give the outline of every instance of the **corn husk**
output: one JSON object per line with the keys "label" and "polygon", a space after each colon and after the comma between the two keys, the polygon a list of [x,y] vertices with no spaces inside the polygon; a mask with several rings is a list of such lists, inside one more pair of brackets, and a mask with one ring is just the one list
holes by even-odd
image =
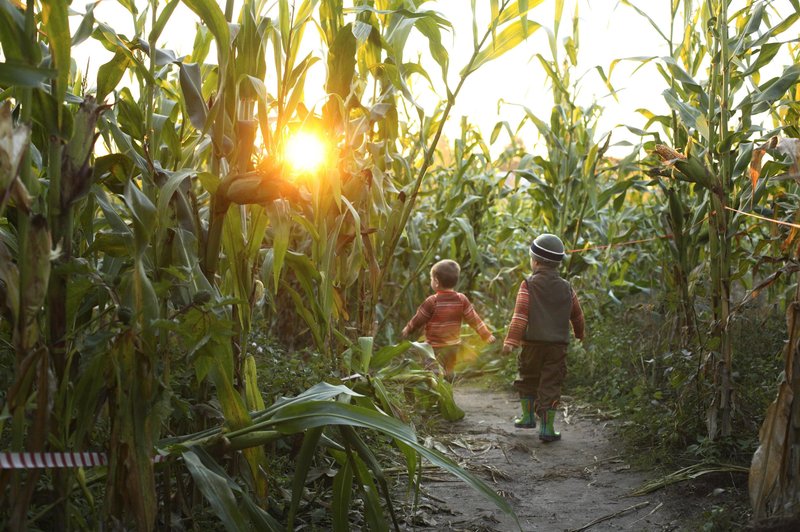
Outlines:
{"label": "corn husk", "polygon": [[81,104],[75,119],[73,135],[65,149],[62,160],[62,205],[67,207],[86,195],[90,189],[93,179],[93,169],[89,164],[97,136],[96,125],[99,116],[108,106],[98,105],[92,96],[87,96]]}
{"label": "corn husk", "polygon": [[29,275],[27,285],[20,288],[20,314],[18,318],[16,344],[19,352],[26,353],[32,348],[38,339],[39,329],[37,323],[37,316],[46,298],[50,276],[52,251],[51,250],[51,238],[46,219],[42,215],[37,215],[32,218],[28,236],[27,256],[24,263],[29,269]]}
{"label": "corn husk", "polygon": [[789,341],[784,350],[785,363],[783,380],[780,385],[777,398],[769,407],[759,433],[759,446],[755,453],[751,462],[749,482],[749,492],[754,520],[769,516],[795,515],[797,506],[798,474],[795,457],[798,444],[796,432],[797,421],[792,419],[793,405],[798,384],[795,358],[800,346],[798,338],[800,319],[795,302],[787,308],[787,327],[789,334]]}
{"label": "corn husk", "polygon": [[227,176],[219,186],[217,193],[222,195],[227,201],[241,205],[253,204],[262,205],[268,204],[283,197],[292,200],[297,200],[299,196],[297,186],[285,178],[283,167],[280,163],[265,159],[260,163],[255,171],[242,174],[232,174]]}
{"label": "corn husk", "polygon": [[687,156],[666,145],[658,144],[653,150],[664,163],[665,167],[673,167],[678,171],[677,178],[690,182],[698,184],[709,189],[713,188],[715,184],[715,179],[710,171],[701,160],[692,155]]}
{"label": "corn husk", "polygon": [[0,216],[6,203],[6,198],[9,197],[17,207],[27,212],[30,207],[31,199],[26,188],[17,178],[22,161],[30,141],[30,128],[27,124],[14,125],[10,102],[6,101],[0,108]]}
{"label": "corn husk", "polygon": [[791,164],[787,177],[790,177],[800,184],[800,139],[794,138],[781,138],[773,135],[768,141],[761,145],[753,148],[749,170],[749,174],[753,190],[755,190],[761,175],[763,156],[770,150],[774,150],[786,157]]}
{"label": "corn husk", "polygon": [[759,432],[759,438],[760,444],[752,458],[748,483],[750,501],[754,514],[754,518],[758,519],[770,514],[778,504],[779,493],[776,489],[780,480],[782,461],[793,394],[791,387],[784,381],[780,386],[778,397],[769,407],[763,424]]}
{"label": "corn husk", "polygon": [[12,324],[16,324],[19,308],[19,274],[18,269],[5,245],[0,240],[0,314],[8,319]]}

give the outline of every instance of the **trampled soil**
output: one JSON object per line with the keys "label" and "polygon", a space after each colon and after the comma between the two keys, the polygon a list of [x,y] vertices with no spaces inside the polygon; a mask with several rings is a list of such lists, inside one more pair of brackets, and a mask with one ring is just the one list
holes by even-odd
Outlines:
{"label": "trampled soil", "polygon": [[[513,424],[519,404],[514,393],[490,391],[467,384],[455,383],[455,401],[467,414],[462,421],[449,424],[430,443],[488,483],[512,505],[523,531],[567,531],[587,529],[592,531],[613,530],[654,531],[695,530],[702,514],[717,503],[716,498],[725,492],[710,486],[680,484],[640,497],[626,496],[633,490],[659,475],[653,472],[635,470],[620,443],[614,441],[612,421],[600,419],[586,408],[581,409],[566,399],[557,418],[556,427],[562,434],[562,441],[546,444],[538,440],[538,429],[516,429]],[[422,493],[413,526],[408,522],[406,530],[518,531],[514,521],[483,496],[462,482],[437,470],[426,471],[422,485]]]}

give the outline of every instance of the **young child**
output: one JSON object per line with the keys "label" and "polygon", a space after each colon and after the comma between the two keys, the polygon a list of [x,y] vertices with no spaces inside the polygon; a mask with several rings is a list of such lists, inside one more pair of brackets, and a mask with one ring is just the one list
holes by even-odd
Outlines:
{"label": "young child", "polygon": [[503,353],[509,353],[521,344],[522,350],[518,357],[518,376],[513,385],[518,391],[522,408],[522,416],[515,420],[515,426],[521,428],[536,428],[535,413],[540,419],[539,439],[547,443],[561,439],[560,433],[554,431],[554,419],[566,373],[567,347],[570,341],[569,327],[571,323],[575,337],[583,342],[585,335],[583,313],[576,294],[567,281],[559,276],[558,267],[565,256],[563,243],[556,235],[542,234],[535,239],[530,248],[532,275],[521,283],[517,296],[514,312],[503,347]]}
{"label": "young child", "polygon": [[460,265],[452,260],[440,260],[430,270],[431,286],[435,293],[427,298],[419,307],[415,315],[402,330],[402,337],[408,337],[415,331],[425,326],[425,339],[432,347],[440,364],[443,368],[446,380],[452,381],[454,375],[453,371],[460,346],[460,330],[464,319],[487,343],[493,343],[496,339],[488,329],[466,296],[454,290],[460,276]]}

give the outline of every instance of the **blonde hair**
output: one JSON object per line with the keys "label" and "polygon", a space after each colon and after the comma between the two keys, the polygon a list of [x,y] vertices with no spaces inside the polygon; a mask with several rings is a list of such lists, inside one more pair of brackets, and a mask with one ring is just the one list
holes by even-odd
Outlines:
{"label": "blonde hair", "polygon": [[431,276],[437,280],[442,288],[449,289],[455,287],[458,282],[460,274],[460,267],[458,263],[449,259],[438,261],[431,269]]}

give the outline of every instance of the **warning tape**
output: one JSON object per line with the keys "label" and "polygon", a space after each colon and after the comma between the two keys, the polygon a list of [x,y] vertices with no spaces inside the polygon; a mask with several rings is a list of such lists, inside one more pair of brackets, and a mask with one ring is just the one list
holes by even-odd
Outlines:
{"label": "warning tape", "polygon": [[[0,452],[0,470],[7,469],[45,469],[91,467],[106,466],[108,462],[106,453],[89,452],[60,453],[56,452]],[[168,457],[163,455],[155,455],[152,462],[157,463],[165,461]]]}

